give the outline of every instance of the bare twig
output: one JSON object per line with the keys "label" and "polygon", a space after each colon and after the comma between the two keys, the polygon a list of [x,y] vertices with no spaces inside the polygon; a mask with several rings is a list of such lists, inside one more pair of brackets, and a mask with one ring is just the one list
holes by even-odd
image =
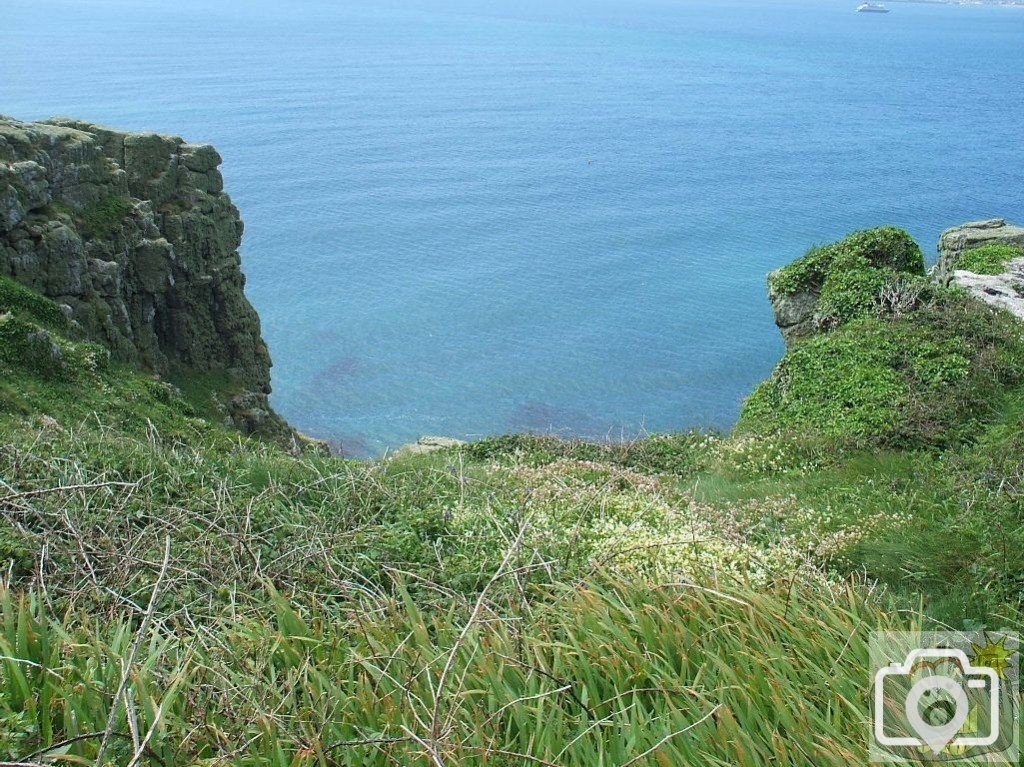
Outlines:
{"label": "bare twig", "polygon": [[670,740],[693,729],[708,719],[720,708],[722,704],[717,704],[707,713],[697,721],[685,727],[666,736],[653,746],[640,754],[633,757],[621,765],[621,767],[630,767],[656,751]]}
{"label": "bare twig", "polygon": [[[133,757],[129,763],[128,767],[137,767],[142,758],[145,753],[162,717],[164,708],[166,702],[165,698],[155,712],[151,725],[141,743],[137,745]],[[128,697],[125,698],[127,703]]]}
{"label": "bare twig", "polygon": [[64,492],[70,492],[93,489],[98,489],[108,487],[125,487],[136,488],[139,484],[128,482],[109,481],[104,482],[52,487],[25,491],[17,492],[0,497],[0,504],[20,499],[39,496],[48,494]]}
{"label": "bare twig", "polygon": [[[51,752],[56,751],[71,745],[88,740],[102,737],[106,731],[95,731],[86,733],[57,742],[36,751],[21,758],[20,762],[14,763],[0,763],[0,767],[5,767],[9,764],[22,764],[31,763],[32,760],[42,757]],[[132,738],[131,734],[115,731],[110,733],[111,737],[119,738],[127,740]],[[150,755],[160,760],[158,755],[150,753]]]}
{"label": "bare twig", "polygon": [[527,754],[511,751],[491,747],[477,746],[468,746],[468,748],[490,754],[496,754],[526,760],[532,763],[540,764],[544,767],[562,767],[559,764],[537,757]]}
{"label": "bare twig", "polygon": [[124,667],[121,680],[118,689],[113,698],[111,707],[103,737],[98,750],[95,762],[95,767],[102,767],[104,758],[114,726],[121,697],[125,694],[130,678],[132,668],[155,612],[161,587],[169,565],[171,546],[171,539],[168,535],[165,540],[165,548],[163,562],[159,575],[153,589],[148,607],[136,635]]}
{"label": "bare twig", "polygon": [[503,575],[508,564],[516,552],[526,530],[523,525],[507,551],[501,563],[480,594],[470,616],[452,647],[440,676],[435,690],[434,703],[430,724],[430,737],[436,741],[438,734],[438,726],[442,701],[442,696],[446,681],[454,665],[457,655],[484,606],[489,591],[493,586]]}
{"label": "bare twig", "polygon": [[391,744],[407,742],[414,740],[410,737],[382,737],[380,738],[371,738],[359,740],[340,741],[331,744],[323,748],[324,753],[340,748],[370,745]]}

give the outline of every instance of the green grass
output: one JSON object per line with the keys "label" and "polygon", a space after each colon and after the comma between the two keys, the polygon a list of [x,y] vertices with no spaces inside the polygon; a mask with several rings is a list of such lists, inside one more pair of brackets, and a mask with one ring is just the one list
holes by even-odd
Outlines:
{"label": "green grass", "polygon": [[26,321],[34,321],[44,328],[56,331],[67,331],[67,321],[57,305],[35,292],[6,276],[0,276],[0,314],[16,314]]}
{"label": "green grass", "polygon": [[222,427],[212,397],[224,380],[180,377],[181,389],[110,362],[100,348],[69,336],[57,307],[0,278],[0,562],[0,759],[33,761],[54,755],[69,763],[129,764],[137,752],[141,765],[608,765],[841,765],[866,763],[866,642],[870,629],[1019,626],[1024,596],[1024,462],[1023,326],[953,291],[934,291],[901,317],[857,309],[858,317],[796,345],[746,405],[742,427],[731,434],[687,432],[605,444],[512,434],[430,454],[369,463],[288,452]]}
{"label": "green grass", "polygon": [[[128,690],[143,730],[161,714],[147,763],[207,763],[233,752],[232,764],[431,764],[411,732],[456,764],[622,764],[721,705],[710,719],[665,743],[641,764],[863,764],[864,648],[868,628],[927,624],[929,614],[954,625],[1005,625],[1019,603],[1019,561],[1002,559],[996,529],[984,540],[959,531],[1013,518],[1007,488],[979,480],[1014,455],[1019,411],[1011,409],[978,446],[936,455],[896,451],[885,454],[831,451],[796,437],[702,437],[702,461],[681,460],[672,470],[646,472],[594,457],[645,455],[645,445],[591,446],[520,437],[382,464],[286,455],[272,446],[200,432],[184,440],[152,430],[135,434],[101,424],[8,426],[0,476],[17,493],[4,508],[19,521],[0,542],[12,581],[0,617],[7,630],[0,676],[0,743],[11,759],[104,727],[139,616],[122,598],[144,608],[158,578],[165,536],[171,539],[171,560]],[[126,764],[132,751],[130,738],[116,737],[107,757]],[[68,752],[92,761],[96,738],[79,741]],[[485,606],[461,642],[475,602],[486,589]],[[437,703],[447,726],[431,737],[430,721]],[[339,742],[398,738],[397,742],[332,747]],[[36,579],[44,540],[45,597]],[[115,731],[131,735],[124,712],[118,708]],[[720,593],[664,586],[684,580]],[[441,671],[454,648],[452,672],[440,688]],[[872,598],[857,582],[866,577],[877,581]],[[685,456],[695,437],[679,435]],[[656,437],[659,454],[674,440]]]}
{"label": "green grass", "polygon": [[959,270],[966,270],[977,274],[994,275],[1002,273],[1006,269],[1006,265],[1013,259],[1024,257],[1024,250],[1013,246],[1002,244],[989,244],[965,251],[956,260],[955,268]]}
{"label": "green grass", "polygon": [[[271,589],[265,596],[266,614],[258,618],[221,618],[200,633],[182,632],[170,614],[159,617],[134,662],[128,692],[137,731],[156,732],[146,751],[147,764],[209,764],[229,753],[233,765],[509,765],[531,763],[586,767],[629,764],[760,765],[779,760],[795,765],[844,765],[864,762],[867,701],[862,678],[867,652],[862,626],[909,627],[847,588],[826,599],[800,585],[768,593],[737,585],[725,594],[674,586],[659,587],[599,578],[586,585],[554,587],[530,602],[486,600],[476,608],[436,595],[433,601],[417,600],[398,583],[390,594],[355,593],[348,611],[300,613]],[[134,639],[132,624],[83,616],[53,617],[40,594],[20,596],[0,591],[2,674],[0,754],[29,755],[44,745],[103,731]],[[133,752],[130,721],[122,702],[114,712],[114,736],[105,753],[113,764],[126,764]],[[102,737],[93,735],[57,750],[72,759],[94,761]]]}

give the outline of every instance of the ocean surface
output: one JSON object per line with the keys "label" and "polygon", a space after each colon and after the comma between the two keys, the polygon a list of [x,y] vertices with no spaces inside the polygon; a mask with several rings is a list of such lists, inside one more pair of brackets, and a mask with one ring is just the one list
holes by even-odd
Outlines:
{"label": "ocean surface", "polygon": [[155,130],[217,145],[227,186],[246,222],[242,264],[275,361],[273,403],[285,417],[312,435],[335,440],[352,455],[373,455],[428,433],[470,437],[525,429],[602,438],[733,423],[745,395],[768,374],[783,350],[765,297],[764,274],[818,243],[870,225],[893,224],[908,228],[931,258],[940,229],[978,217],[1024,218],[1024,8],[895,4],[888,15],[856,14],[856,0],[368,0],[273,2],[116,0],[4,0],[0,28],[0,112],[25,120],[65,114],[125,129]]}

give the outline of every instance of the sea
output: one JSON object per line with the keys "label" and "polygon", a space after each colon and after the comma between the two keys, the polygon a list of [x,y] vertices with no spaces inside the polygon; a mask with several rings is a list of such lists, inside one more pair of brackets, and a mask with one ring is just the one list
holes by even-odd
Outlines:
{"label": "sea", "polygon": [[274,361],[272,403],[292,424],[357,456],[375,456],[427,434],[463,438],[526,431],[612,440],[695,427],[728,429],[754,386],[768,375],[784,350],[765,295],[765,274],[817,244],[860,228],[891,223],[908,229],[931,259],[940,230],[968,220],[998,216],[1024,223],[1024,7],[890,3],[890,14],[857,14],[853,0],[3,0],[0,24],[0,113],[26,120],[68,115],[123,129],[158,131],[217,146],[228,191],[244,217],[243,267]]}

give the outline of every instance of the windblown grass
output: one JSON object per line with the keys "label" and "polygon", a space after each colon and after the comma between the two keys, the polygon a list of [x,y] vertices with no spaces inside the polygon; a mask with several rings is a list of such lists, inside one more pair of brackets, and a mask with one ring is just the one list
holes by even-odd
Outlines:
{"label": "windblown grass", "polygon": [[[370,465],[312,456],[296,458],[250,440],[134,434],[104,426],[43,422],[7,428],[8,442],[0,451],[2,554],[8,564],[0,607],[0,756],[30,761],[106,759],[111,764],[366,765],[501,765],[760,764],[783,755],[793,764],[842,764],[862,759],[863,659],[867,628],[901,623],[883,598],[825,572],[811,555],[812,535],[800,542],[760,504],[697,502],[688,487],[694,464],[682,460],[679,473],[638,471],[627,463],[563,458],[548,441],[544,453],[493,451],[478,460],[457,451]],[[778,444],[728,446],[710,435],[701,449],[719,453],[724,476],[764,475],[790,455],[797,473],[810,471],[807,455]]]}
{"label": "windblown grass", "polygon": [[[430,455],[367,463],[293,454],[221,428],[203,382],[186,392],[106,362],[98,347],[67,339],[47,305],[14,288],[0,296],[11,339],[31,344],[35,356],[0,348],[0,756],[31,765],[357,765],[625,767],[636,765],[841,765],[865,763],[868,686],[865,643],[871,628],[1020,626],[1024,564],[1024,403],[1015,378],[987,374],[1018,366],[1019,326],[974,308],[955,318],[956,333],[1013,335],[1013,343],[988,345],[966,390],[947,386],[935,402],[912,398],[899,424],[928,439],[903,440],[875,450],[773,417],[742,433],[660,435],[621,444],[597,444],[523,435],[496,438]],[[975,402],[967,416],[953,405]]]}
{"label": "windblown grass", "polygon": [[268,615],[190,626],[186,610],[161,613],[142,643],[123,696],[113,703],[134,642],[131,617],[110,622],[80,615],[52,616],[43,596],[1,593],[3,674],[0,747],[25,759],[56,755],[93,761],[115,705],[106,758],[115,764],[352,765],[558,764],[564,767],[637,764],[844,765],[864,762],[866,627],[903,625],[853,588],[824,595],[801,584],[764,593],[738,585],[718,593],[693,585],[643,584],[599,577],[590,583],[552,588],[536,599],[491,601],[485,593],[477,606],[440,594],[429,606],[416,601],[400,584],[390,593],[364,593],[343,611],[301,614],[271,589],[267,595]]}
{"label": "windblown grass", "polygon": [[[960,502],[938,505],[956,478],[997,470],[1009,478],[1016,429],[997,426],[983,449],[948,456],[829,454],[818,445],[780,436],[700,437],[700,455],[661,464],[677,471],[638,470],[633,459],[677,445],[687,452],[698,437],[656,438],[653,446],[585,446],[526,438],[383,463],[292,456],[252,440],[132,434],[107,427],[45,423],[13,427],[0,453],[2,553],[8,564],[0,607],[0,756],[42,762],[57,757],[94,762],[107,732],[104,759],[112,764],[413,765],[847,764],[864,762],[866,638],[870,629],[927,624],[903,572],[890,573],[884,590],[877,575],[905,560],[911,543],[924,548],[942,541],[920,535],[922,520],[954,519]],[[894,548],[863,576],[846,575],[863,568],[874,541],[889,541]],[[989,496],[975,483],[970,489],[979,510]],[[1005,482],[991,493],[1016,493],[1020,487]],[[947,603],[942,617],[968,616]],[[921,555],[922,567],[937,566],[939,557]],[[1001,625],[1014,602],[1002,600]]]}

